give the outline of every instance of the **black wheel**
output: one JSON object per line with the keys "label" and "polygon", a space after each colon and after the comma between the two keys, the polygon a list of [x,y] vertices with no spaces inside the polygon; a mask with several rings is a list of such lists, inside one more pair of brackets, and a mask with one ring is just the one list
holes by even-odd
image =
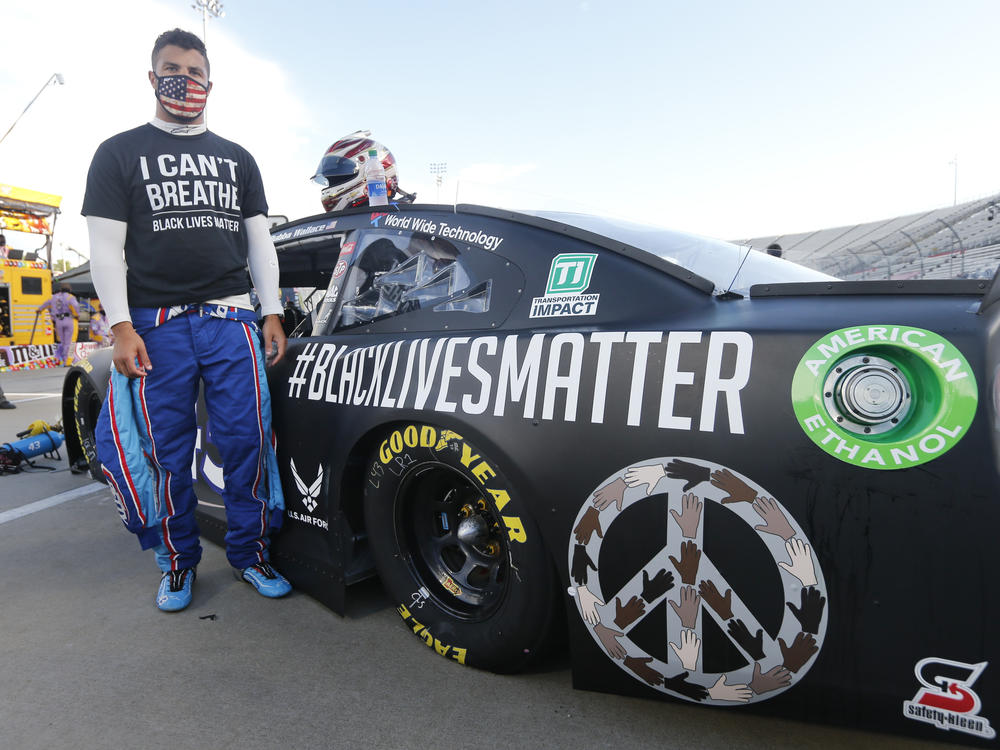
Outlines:
{"label": "black wheel", "polygon": [[95,431],[102,404],[94,386],[88,378],[81,376],[75,380],[73,400],[74,423],[77,436],[82,452],[82,456],[74,465],[73,470],[78,473],[88,470],[93,478],[103,482],[105,481],[97,455]]}
{"label": "black wheel", "polygon": [[441,655],[464,664],[500,672],[514,672],[523,669],[542,653],[553,625],[557,600],[555,574],[538,530],[522,501],[496,464],[458,434],[426,424],[410,424],[388,433],[371,459],[365,492],[365,520],[378,573],[405,624],[428,646]]}

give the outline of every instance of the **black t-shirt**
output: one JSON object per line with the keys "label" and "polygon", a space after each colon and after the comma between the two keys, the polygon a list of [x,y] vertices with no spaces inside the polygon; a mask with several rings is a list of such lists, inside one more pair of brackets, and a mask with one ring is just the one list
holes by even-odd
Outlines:
{"label": "black t-shirt", "polygon": [[249,291],[250,285],[247,269],[247,240],[243,219],[268,211],[259,169],[251,155],[241,146],[207,131],[197,135],[172,135],[148,123],[110,138],[98,147],[88,173],[82,215],[128,222],[125,246],[129,306],[154,307],[194,303]]}

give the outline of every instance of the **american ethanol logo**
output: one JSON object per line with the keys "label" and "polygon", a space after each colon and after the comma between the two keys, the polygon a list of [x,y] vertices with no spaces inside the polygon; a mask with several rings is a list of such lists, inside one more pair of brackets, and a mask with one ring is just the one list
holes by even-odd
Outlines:
{"label": "american ethanol logo", "polygon": [[960,441],[976,416],[978,397],[976,378],[967,360],[955,345],[933,331],[902,325],[864,325],[832,331],[812,345],[802,357],[793,377],[791,394],[794,412],[803,430],[818,447],[835,458],[862,468],[885,470],[913,467],[940,457]]}

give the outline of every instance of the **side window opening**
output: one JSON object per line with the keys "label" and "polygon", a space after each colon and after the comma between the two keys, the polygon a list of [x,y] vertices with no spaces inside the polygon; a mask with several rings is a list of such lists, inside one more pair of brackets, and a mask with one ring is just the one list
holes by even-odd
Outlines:
{"label": "side window opening", "polygon": [[346,298],[341,309],[339,327],[368,323],[374,320],[417,310],[429,310],[433,312],[463,312],[484,313],[489,310],[492,282],[488,280],[474,284],[461,259],[461,251],[448,241],[415,234],[410,236],[379,237],[366,247],[344,286]]}
{"label": "side window opening", "polygon": [[455,292],[465,290],[469,285],[469,278],[464,269],[455,262],[451,262],[436,273],[424,283],[410,288],[403,293],[401,298],[404,303],[417,303],[417,306],[424,306],[433,301],[451,297]]}
{"label": "side window opening", "polygon": [[323,299],[323,290],[315,287],[297,287],[287,290],[291,293],[285,305],[286,322],[290,317],[294,317],[294,326],[290,336],[295,337],[304,335],[314,327],[320,304]]}
{"label": "side window opening", "polygon": [[492,289],[492,280],[487,280],[460,292],[448,299],[434,306],[433,311],[438,312],[460,312],[483,313],[488,312],[489,308]]}

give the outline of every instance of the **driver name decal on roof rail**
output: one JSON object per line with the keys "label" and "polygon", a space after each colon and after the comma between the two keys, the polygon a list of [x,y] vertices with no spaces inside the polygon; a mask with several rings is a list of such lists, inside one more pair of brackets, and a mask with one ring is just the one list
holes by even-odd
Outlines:
{"label": "driver name decal on roof rail", "polygon": [[431,338],[394,341],[368,346],[308,343],[296,354],[287,397],[341,405],[567,421],[578,421],[713,432],[717,426],[730,434],[744,434],[741,392],[749,382],[754,339],[743,331],[609,332]]}
{"label": "driver name decal on roof rail", "polygon": [[277,243],[334,229],[337,224],[337,220],[322,220],[301,225],[294,228],[271,233],[273,242]]}
{"label": "driver name decal on roof rail", "polygon": [[434,221],[414,215],[385,214],[382,225],[386,228],[409,230],[435,236],[458,240],[473,245],[479,246],[489,251],[496,251],[505,239],[479,230],[465,228],[461,225],[452,225],[440,220]]}

